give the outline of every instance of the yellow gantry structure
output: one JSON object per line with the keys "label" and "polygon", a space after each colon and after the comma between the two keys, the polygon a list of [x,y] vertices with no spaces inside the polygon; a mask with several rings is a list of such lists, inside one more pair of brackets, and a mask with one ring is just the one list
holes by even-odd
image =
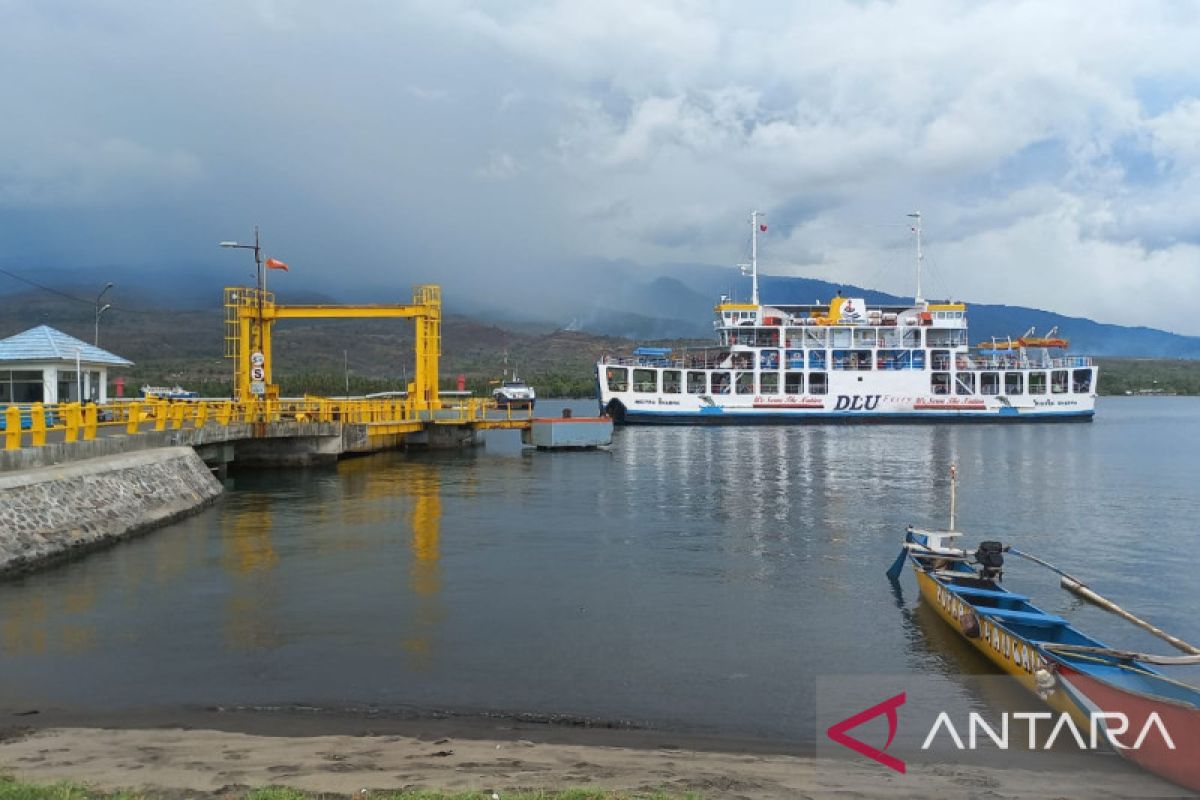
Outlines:
{"label": "yellow gantry structure", "polygon": [[439,364],[441,352],[441,293],[438,285],[419,285],[414,287],[412,303],[391,305],[281,305],[276,303],[273,293],[251,287],[226,287],[224,295],[226,317],[225,356],[234,361],[234,398],[243,402],[255,397],[278,398],[278,388],[273,384],[271,332],[275,321],[282,319],[340,319],[413,318],[415,322],[415,360],[414,379],[407,387],[410,410],[417,412],[438,410],[441,406],[439,395]]}

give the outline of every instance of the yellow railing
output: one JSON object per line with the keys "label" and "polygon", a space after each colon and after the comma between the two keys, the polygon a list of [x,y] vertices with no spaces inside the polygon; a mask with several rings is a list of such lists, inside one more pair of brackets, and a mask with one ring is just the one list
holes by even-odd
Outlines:
{"label": "yellow railing", "polygon": [[416,410],[407,398],[342,399],[305,396],[300,399],[251,400],[244,402],[214,399],[173,400],[149,398],[98,404],[41,404],[0,406],[0,436],[5,450],[44,446],[48,442],[91,441],[98,435],[136,435],[143,432],[262,423],[342,423],[376,425],[395,425],[403,423],[470,424],[505,421],[518,424],[532,415],[528,412],[496,409],[494,402],[481,398],[443,399],[439,410]]}

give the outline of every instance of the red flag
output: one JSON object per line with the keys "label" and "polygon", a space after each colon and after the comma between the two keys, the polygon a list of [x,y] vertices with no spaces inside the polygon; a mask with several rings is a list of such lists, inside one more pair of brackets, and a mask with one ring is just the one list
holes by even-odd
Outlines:
{"label": "red flag", "polygon": [[265,264],[268,269],[272,269],[288,271],[288,266],[285,262],[272,258],[267,258]]}
{"label": "red flag", "polygon": [[768,226],[765,224],[760,224],[759,228],[761,232],[765,232],[768,230]]}

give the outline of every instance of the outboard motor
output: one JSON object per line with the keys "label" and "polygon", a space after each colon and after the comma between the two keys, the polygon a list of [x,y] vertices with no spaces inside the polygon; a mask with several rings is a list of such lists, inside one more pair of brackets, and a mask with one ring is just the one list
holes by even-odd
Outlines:
{"label": "outboard motor", "polygon": [[1003,557],[1003,546],[1001,542],[993,541],[982,541],[975,554],[975,560],[980,568],[980,575],[983,579],[998,581],[1002,579],[1004,558]]}

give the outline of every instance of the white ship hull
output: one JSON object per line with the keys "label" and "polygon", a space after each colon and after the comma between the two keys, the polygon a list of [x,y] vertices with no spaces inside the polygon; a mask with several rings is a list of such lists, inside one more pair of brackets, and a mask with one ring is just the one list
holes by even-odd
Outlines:
{"label": "white ship hull", "polygon": [[[624,392],[611,389],[608,371],[614,367],[603,363],[598,366],[600,409],[620,424],[659,424],[748,423],[785,424],[809,422],[1090,421],[1095,411],[1094,367],[1030,370],[1008,370],[1010,388],[1020,378],[1022,394],[934,394],[929,391],[929,372],[918,370],[864,375],[854,372],[826,372],[827,390],[822,393],[741,393],[688,392],[686,383],[681,379],[678,392],[663,392],[663,368],[637,367],[641,378],[655,372],[654,392],[645,380],[641,392],[628,383]],[[1040,373],[1045,394],[1026,394],[1030,373]],[[1068,378],[1065,391],[1054,391],[1053,372],[1065,372]],[[1083,370],[1090,372],[1085,391],[1070,379]],[[761,388],[761,373],[755,375],[755,389]],[[998,384],[1004,386],[1004,372],[998,372]],[[706,376],[721,373],[704,369]]]}

